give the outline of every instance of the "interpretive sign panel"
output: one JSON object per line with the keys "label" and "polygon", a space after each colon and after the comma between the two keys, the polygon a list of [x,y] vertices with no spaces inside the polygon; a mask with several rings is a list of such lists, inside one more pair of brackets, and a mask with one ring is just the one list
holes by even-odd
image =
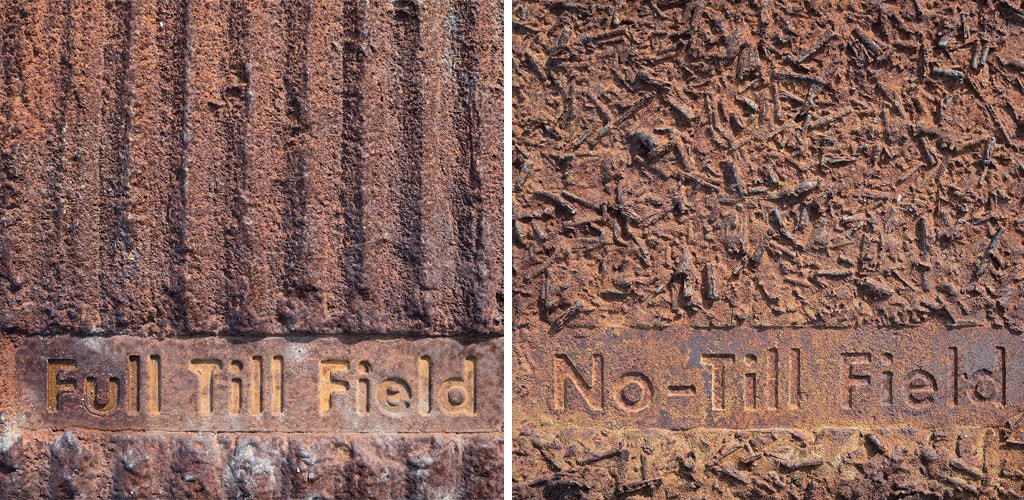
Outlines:
{"label": "interpretive sign panel", "polygon": [[523,498],[775,498],[1024,497],[1024,379],[1021,337],[1024,332],[1024,142],[1024,11],[1019,2],[860,1],[518,1],[513,7],[513,416],[515,493]]}
{"label": "interpretive sign panel", "polygon": [[381,1],[142,0],[125,2],[24,0],[0,2],[0,374],[0,498],[494,498],[502,490],[502,395],[503,262],[502,89],[503,5],[497,0]]}

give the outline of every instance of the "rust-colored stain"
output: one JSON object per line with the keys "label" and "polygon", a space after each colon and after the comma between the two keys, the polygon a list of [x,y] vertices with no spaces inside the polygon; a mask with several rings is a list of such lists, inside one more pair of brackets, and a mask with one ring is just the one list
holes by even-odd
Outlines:
{"label": "rust-colored stain", "polygon": [[30,0],[0,4],[0,491],[2,498],[53,497],[357,497],[402,498],[499,496],[501,485],[502,178],[501,173],[501,2],[464,0],[412,1],[265,1],[149,0],[126,2]]}
{"label": "rust-colored stain", "polygon": [[655,0],[646,2],[516,2],[513,7],[514,193],[513,481],[519,498],[752,498],[1021,497],[1024,493],[1020,333],[1024,332],[1021,276],[1024,112],[1024,11],[1018,2],[748,2]]}

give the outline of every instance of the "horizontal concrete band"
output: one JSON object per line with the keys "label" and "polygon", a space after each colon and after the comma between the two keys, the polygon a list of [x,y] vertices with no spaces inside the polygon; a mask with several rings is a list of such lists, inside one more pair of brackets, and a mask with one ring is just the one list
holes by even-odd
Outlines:
{"label": "horizontal concrete band", "polygon": [[452,339],[382,340],[348,343],[332,338],[242,340],[217,337],[160,340],[123,336],[99,338],[41,337],[13,339],[13,360],[7,360],[9,390],[17,394],[15,408],[2,412],[22,420],[24,429],[59,429],[78,428],[110,430],[407,433],[459,432],[464,433],[500,432],[502,417],[502,343],[500,339],[464,344]]}
{"label": "horizontal concrete band", "polygon": [[529,359],[515,375],[519,385],[532,388],[515,403],[517,415],[547,415],[566,425],[669,429],[708,428],[774,428],[790,426],[809,428],[886,425],[914,425],[926,428],[948,425],[999,426],[1018,419],[1024,395],[1024,351],[1017,337],[1003,330],[977,328],[936,331],[936,327],[892,330],[872,329],[818,330],[808,328],[701,330],[674,328],[662,330],[595,330],[560,333],[557,343],[538,343],[523,353]]}
{"label": "horizontal concrete band", "polygon": [[60,432],[19,430],[9,419],[3,426],[10,439],[0,444],[0,466],[11,472],[0,476],[0,497],[7,498],[383,498],[498,498],[501,490],[501,436],[493,433],[468,435],[444,433],[433,435],[342,433],[197,433],[73,431]]}

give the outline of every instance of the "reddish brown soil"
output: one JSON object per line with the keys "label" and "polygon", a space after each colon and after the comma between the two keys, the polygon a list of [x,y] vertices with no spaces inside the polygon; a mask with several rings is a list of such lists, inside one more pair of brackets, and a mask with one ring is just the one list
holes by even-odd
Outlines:
{"label": "reddish brown soil", "polygon": [[[939,344],[967,327],[1014,336],[1024,332],[1022,178],[1024,174],[1024,11],[1019,2],[838,2],[610,1],[594,2],[521,1],[514,6],[514,274],[516,493],[523,497],[600,497],[631,494],[658,497],[884,497],[890,495],[1020,495],[1020,479],[1008,471],[1020,463],[1019,451],[999,441],[993,427],[962,431],[971,444],[958,445],[956,426],[888,437],[889,452],[880,454],[866,441],[872,421],[851,431],[822,428],[761,433],[727,429],[668,432],[655,425],[596,425],[519,401],[543,401],[537,391],[550,391],[550,355],[593,342],[622,359],[641,360],[666,354],[614,346],[616,331],[641,330],[652,336],[714,337],[771,336],[797,327],[817,329],[814,346],[835,346],[832,329],[880,328],[893,330],[893,346],[902,327],[932,332]],[[786,468],[781,460],[738,462],[757,453],[821,457],[824,464]],[[727,460],[715,454],[737,442],[746,451]],[[613,458],[590,461],[613,451]]]}
{"label": "reddish brown soil", "polygon": [[[134,2],[28,0],[0,3],[0,323],[4,359],[11,363],[20,338],[37,335],[183,337],[336,336],[348,342],[450,335],[467,344],[500,336],[502,324],[501,4],[493,1],[248,1],[147,0]],[[21,379],[10,364],[3,381],[0,497],[96,496],[299,497],[494,496],[501,484],[500,438],[496,433],[399,436],[382,427],[380,437],[351,434],[217,435],[26,431],[18,413],[32,410],[11,403]]]}
{"label": "reddish brown soil", "polygon": [[[1021,255],[1020,183],[1024,109],[1020,31],[1024,14],[1006,4],[922,5],[918,16],[911,1],[898,6],[781,4],[762,6],[666,2],[659,16],[650,7],[579,4],[577,9],[524,1],[516,9],[515,152],[516,304],[520,322],[551,322],[578,300],[583,302],[573,324],[818,325],[822,326],[909,325],[930,321],[1024,330],[1017,263]],[[963,79],[936,75],[935,68],[957,70]],[[971,65],[987,52],[986,64]]]}
{"label": "reddish brown soil", "polygon": [[496,4],[456,1],[421,5],[400,1],[380,5],[355,2],[76,2],[54,6],[47,2],[9,2],[3,11],[2,204],[0,208],[0,326],[12,332],[136,332],[145,334],[334,332],[434,335],[493,334],[500,331],[501,210],[500,13]]}

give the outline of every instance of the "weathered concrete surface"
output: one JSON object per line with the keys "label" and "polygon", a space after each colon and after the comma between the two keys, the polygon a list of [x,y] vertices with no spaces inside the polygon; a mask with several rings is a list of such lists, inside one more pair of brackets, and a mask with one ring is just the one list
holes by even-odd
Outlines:
{"label": "weathered concrete surface", "polygon": [[[52,1],[0,1],[0,354],[4,376],[0,380],[0,497],[106,497],[495,497],[500,487],[502,268],[501,88],[502,8],[499,1],[230,0]],[[430,384],[420,375],[423,363],[430,364]]]}
{"label": "weathered concrete surface", "polygon": [[1018,2],[883,2],[779,1],[527,2],[514,5],[514,419],[516,495],[525,498],[677,497],[876,498],[906,495],[1014,497],[1023,496],[1019,335],[1024,331],[1022,183],[1024,12]]}

